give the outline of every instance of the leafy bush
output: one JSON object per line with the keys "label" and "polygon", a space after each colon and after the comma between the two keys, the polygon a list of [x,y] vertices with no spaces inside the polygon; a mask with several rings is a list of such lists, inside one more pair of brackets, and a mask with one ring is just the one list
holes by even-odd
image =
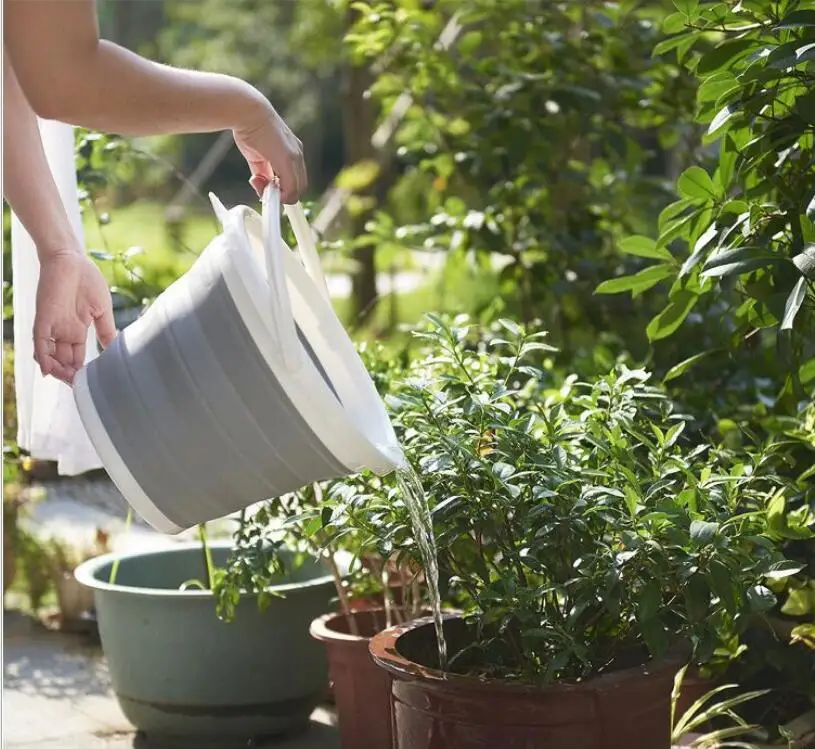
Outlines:
{"label": "leafy bush", "polygon": [[[815,378],[803,375],[807,360],[815,356],[815,342],[807,332],[815,329],[815,47],[815,7],[810,0],[785,0],[773,3],[750,0],[733,4],[694,0],[676,0],[677,11],[665,19],[665,29],[674,35],[654,48],[657,55],[673,54],[699,81],[696,122],[706,130],[705,143],[720,142],[718,159],[709,169],[697,164],[684,171],[676,182],[680,198],[662,211],[657,240],[641,236],[626,240],[630,253],[659,261],[634,275],[604,282],[597,291],[615,293],[631,290],[638,294],[657,279],[671,281],[669,304],[647,325],[649,340],[656,341],[672,335],[707,295],[719,294],[724,303],[709,309],[707,320],[714,319],[737,348],[763,329],[774,334],[790,375],[789,384],[800,398]],[[710,353],[701,347],[687,365]]]}
{"label": "leafy bush", "polygon": [[[624,660],[631,649],[659,657],[682,641],[691,644],[696,660],[737,655],[740,635],[751,615],[772,609],[776,600],[765,581],[794,575],[801,566],[783,559],[774,540],[768,508],[787,497],[790,487],[774,468],[778,451],[773,447],[736,456],[727,450],[696,444],[692,423],[678,412],[645,371],[621,368],[589,385],[574,378],[555,390],[537,363],[549,349],[540,336],[506,321],[504,337],[489,340],[489,347],[469,345],[472,330],[463,320],[448,328],[437,319],[425,334],[430,352],[410,366],[408,381],[393,388],[389,400],[407,455],[414,461],[431,504],[446,595],[463,607],[477,628],[476,644],[451,661],[455,670],[539,683],[595,675]],[[404,506],[395,490],[367,492],[351,480],[344,490],[333,492],[333,507],[323,522],[364,530],[363,543],[376,543],[384,557],[400,552],[418,558]],[[811,514],[804,512],[787,520],[808,536]]]}
{"label": "leafy bush", "polygon": [[[387,215],[370,229],[377,241],[464,256],[473,250],[487,268],[490,254],[502,255],[501,294],[489,302],[529,321],[539,315],[569,349],[603,330],[638,330],[634,314],[653,314],[648,300],[626,301],[592,296],[592,290],[620,261],[614,242],[631,233],[645,231],[671,197],[666,180],[668,151],[676,145],[692,110],[693,83],[677,64],[651,59],[651,48],[665,37],[659,29],[666,10],[653,3],[531,3],[526,0],[438,0],[430,8],[405,0],[401,2],[358,2],[358,21],[346,39],[357,58],[374,64],[385,56],[389,62],[371,90],[387,114],[406,90],[414,97],[394,140],[406,179],[415,182],[418,171],[424,184],[414,226],[390,226]],[[434,42],[453,14],[464,31],[449,51]]]}

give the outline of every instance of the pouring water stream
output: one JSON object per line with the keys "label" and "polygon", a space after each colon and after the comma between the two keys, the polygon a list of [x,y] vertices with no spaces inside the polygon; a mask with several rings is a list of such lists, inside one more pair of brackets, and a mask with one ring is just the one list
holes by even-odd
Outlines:
{"label": "pouring water stream", "polygon": [[427,499],[419,478],[413,468],[406,462],[396,470],[397,484],[409,513],[414,537],[419,548],[424,568],[429,601],[438,644],[439,669],[443,672],[447,670],[447,648],[444,636],[439,583],[438,553]]}

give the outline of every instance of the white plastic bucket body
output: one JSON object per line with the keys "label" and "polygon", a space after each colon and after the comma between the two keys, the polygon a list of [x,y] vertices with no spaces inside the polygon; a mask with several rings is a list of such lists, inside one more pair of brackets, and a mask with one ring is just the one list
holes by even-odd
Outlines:
{"label": "white plastic bucket body", "polygon": [[[385,474],[405,462],[382,403],[350,339],[332,310],[318,266],[315,279],[280,237],[278,195],[269,191],[264,198],[264,217],[242,205],[227,212],[215,202],[225,230],[203,252],[190,271],[171,286],[95,360],[78,374],[73,389],[82,421],[111,478],[135,510],[157,530],[172,533],[234,512],[258,501],[288,493],[315,481],[351,474],[365,468]],[[293,208],[300,252],[312,238],[303,234],[305,219],[299,207]],[[308,246],[309,269],[315,274],[316,252]]]}

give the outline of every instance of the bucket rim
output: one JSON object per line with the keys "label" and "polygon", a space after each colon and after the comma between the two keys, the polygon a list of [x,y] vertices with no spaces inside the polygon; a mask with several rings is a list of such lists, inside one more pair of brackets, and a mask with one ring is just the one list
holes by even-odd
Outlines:
{"label": "bucket rim", "polygon": [[[203,545],[197,541],[174,542],[164,547],[121,552],[111,552],[85,561],[74,570],[74,577],[82,585],[95,591],[117,593],[143,597],[173,599],[211,599],[215,597],[212,590],[191,589],[183,590],[134,586],[111,583],[97,576],[101,569],[110,564],[115,562],[194,550],[200,551]],[[334,585],[334,580],[330,571],[325,574],[305,581],[268,586],[265,591],[275,594],[283,594],[304,589]],[[234,546],[231,541],[212,541],[207,544],[210,549],[230,549]],[[241,598],[256,598],[258,593],[241,590]]]}

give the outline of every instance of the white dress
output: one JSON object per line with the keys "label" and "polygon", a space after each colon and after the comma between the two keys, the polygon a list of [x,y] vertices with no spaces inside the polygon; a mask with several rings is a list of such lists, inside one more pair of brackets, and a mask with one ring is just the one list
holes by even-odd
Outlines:
{"label": "white dress", "polygon": [[[81,423],[70,387],[51,377],[43,378],[33,358],[33,326],[39,264],[34,243],[16,216],[12,215],[11,237],[14,290],[13,306],[14,316],[15,378],[18,421],[18,444],[36,460],[56,461],[60,475],[75,475],[103,467]],[[59,122],[40,120],[40,130],[46,155],[69,218],[80,242],[84,245],[74,152],[74,128]],[[97,344],[92,326],[88,334],[86,363],[97,356]]]}

